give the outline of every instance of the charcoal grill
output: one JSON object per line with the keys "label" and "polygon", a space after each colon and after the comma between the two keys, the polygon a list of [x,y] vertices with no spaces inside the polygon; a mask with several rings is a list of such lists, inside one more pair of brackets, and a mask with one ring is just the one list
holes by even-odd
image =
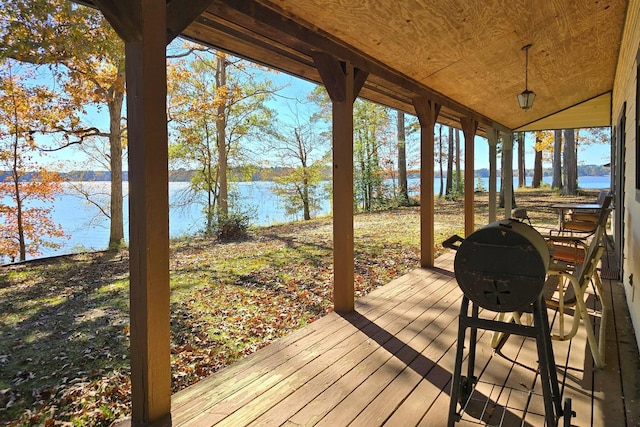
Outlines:
{"label": "charcoal grill", "polygon": [[[442,244],[456,250],[454,265],[455,276],[463,294],[460,314],[456,358],[453,375],[448,426],[452,427],[462,416],[457,407],[459,402],[462,409],[471,395],[477,379],[474,375],[475,352],[478,329],[491,330],[506,337],[512,334],[535,338],[537,346],[539,365],[545,409],[546,426],[557,426],[560,418],[564,416],[564,425],[569,426],[572,414],[570,398],[566,400],[563,408],[558,383],[546,306],[543,290],[550,259],[549,249],[543,237],[531,226],[513,218],[492,223],[472,233],[465,240],[455,235]],[[479,317],[479,308],[501,313],[514,312],[532,312],[533,324],[529,326]],[[467,376],[462,376],[462,368],[467,328],[470,329],[467,364]],[[468,307],[471,301],[471,315]]]}

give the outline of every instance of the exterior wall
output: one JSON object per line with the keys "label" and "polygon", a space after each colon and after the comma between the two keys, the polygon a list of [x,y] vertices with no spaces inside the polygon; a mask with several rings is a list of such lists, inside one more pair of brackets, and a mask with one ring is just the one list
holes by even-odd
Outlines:
{"label": "exterior wall", "polygon": [[[624,174],[625,178],[624,213],[624,255],[622,280],[636,336],[636,340],[640,349],[640,288],[640,232],[640,190],[636,190],[636,168],[640,167],[636,146],[637,130],[638,125],[636,121],[637,56],[640,45],[640,0],[630,0],[628,5],[627,16],[615,78],[612,105],[612,121],[615,126],[618,119],[622,114],[622,109],[626,101],[625,152],[625,167]],[[633,276],[633,285],[630,283]]]}

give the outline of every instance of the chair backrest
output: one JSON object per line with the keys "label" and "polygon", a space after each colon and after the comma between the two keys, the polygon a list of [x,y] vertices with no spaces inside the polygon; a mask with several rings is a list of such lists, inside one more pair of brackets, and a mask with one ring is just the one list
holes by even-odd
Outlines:
{"label": "chair backrest", "polygon": [[602,206],[605,200],[606,196],[611,195],[610,191],[608,190],[600,190],[596,203]]}
{"label": "chair backrest", "polygon": [[598,221],[597,226],[587,250],[583,263],[577,267],[574,273],[575,277],[581,282],[584,280],[590,280],[601,257],[603,252],[605,243],[604,238],[608,219],[611,210],[609,208],[612,199],[612,195],[607,195],[603,202]]}

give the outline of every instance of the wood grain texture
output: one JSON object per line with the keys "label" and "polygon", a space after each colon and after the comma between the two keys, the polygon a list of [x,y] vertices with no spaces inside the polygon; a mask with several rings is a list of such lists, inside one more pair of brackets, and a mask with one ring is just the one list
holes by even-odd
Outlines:
{"label": "wood grain texture", "polygon": [[[435,90],[501,123],[513,128],[576,104],[612,89],[626,7],[626,1],[612,0],[603,2],[560,0],[544,2],[481,0],[404,0],[389,2],[370,0],[351,2],[344,0],[321,0],[298,2],[287,0],[270,0],[271,4],[337,38]],[[529,53],[529,88],[538,94],[534,109],[528,112],[520,111],[515,96],[524,89],[524,54],[520,49],[529,42],[533,45]]]}
{"label": "wood grain texture", "polygon": [[[356,312],[345,315],[331,314],[259,351],[252,356],[175,395],[172,408],[174,425],[301,425],[436,426],[446,425],[457,336],[457,323],[461,294],[452,273],[454,252],[435,259],[435,269],[417,269],[356,301]],[[519,425],[523,418],[526,425],[536,426],[545,423],[534,339],[510,336],[499,355],[490,348],[491,332],[479,331],[475,371],[480,380],[475,397],[490,401],[495,408],[484,416],[471,406],[457,425],[478,425],[480,419],[493,424],[505,414],[505,425]],[[566,396],[573,398],[573,408],[578,414],[572,425],[613,426],[633,426],[636,419],[624,407],[623,388],[626,367],[612,363],[601,370],[593,369],[585,334],[581,331],[573,340],[553,343],[559,378]],[[628,327],[629,318],[614,315],[610,327],[617,329]],[[610,351],[614,353],[623,337],[609,334]],[[622,293],[607,293],[619,308],[623,298]],[[550,321],[557,323],[554,310],[549,310]],[[487,312],[481,316],[491,318],[494,314]]]}

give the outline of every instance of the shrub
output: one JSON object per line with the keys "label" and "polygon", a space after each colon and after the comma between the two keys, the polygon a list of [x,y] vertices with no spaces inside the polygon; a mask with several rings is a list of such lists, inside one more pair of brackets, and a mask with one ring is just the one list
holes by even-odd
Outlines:
{"label": "shrub", "polygon": [[248,229],[250,224],[250,220],[249,216],[238,212],[234,212],[227,215],[219,215],[216,232],[218,239],[223,240],[236,240],[246,238]]}

